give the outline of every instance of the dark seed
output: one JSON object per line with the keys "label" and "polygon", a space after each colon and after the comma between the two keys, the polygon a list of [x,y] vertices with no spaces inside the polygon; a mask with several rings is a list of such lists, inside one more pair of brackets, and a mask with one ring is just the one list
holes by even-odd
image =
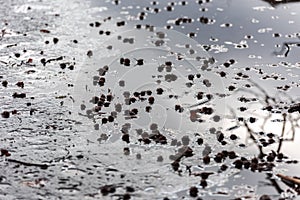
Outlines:
{"label": "dark seed", "polygon": [[108,116],[108,120],[109,122],[113,122],[114,121],[114,117],[112,116]]}
{"label": "dark seed", "polygon": [[143,59],[139,59],[137,60],[136,61],[136,65],[143,65],[144,64],[144,60]]}
{"label": "dark seed", "polygon": [[71,70],[74,70],[74,65],[70,65],[68,68]]}
{"label": "dark seed", "polygon": [[124,141],[128,143],[130,143],[129,136],[129,134],[123,134],[122,139]]}
{"label": "dark seed", "polygon": [[202,138],[198,138],[197,140],[197,144],[200,145],[204,144],[203,143],[203,139]]}
{"label": "dark seed", "polygon": [[5,79],[3,82],[2,80],[2,85],[3,87],[7,87],[8,83]]}
{"label": "dark seed", "polygon": [[102,118],[102,124],[106,124],[108,120],[107,118]]}
{"label": "dark seed", "polygon": [[267,156],[267,161],[269,162],[273,162],[275,158],[276,155],[270,154]]}
{"label": "dark seed", "polygon": [[116,191],[115,186],[111,185],[106,185],[102,187],[101,186],[100,190],[103,196],[105,196],[109,194],[110,193],[114,193]]}
{"label": "dark seed", "polygon": [[167,66],[171,66],[172,64],[172,62],[170,61],[166,61],[165,64]]}
{"label": "dark seed", "polygon": [[271,200],[271,198],[267,195],[263,195],[258,199],[261,200]]}
{"label": "dark seed", "polygon": [[0,156],[6,156],[7,157],[11,155],[8,150],[4,149],[1,149],[0,152],[1,150],[1,155]]}
{"label": "dark seed", "polygon": [[166,10],[170,12],[171,10],[172,12],[172,7],[170,6],[168,6],[167,5]]}
{"label": "dark seed", "polygon": [[234,151],[230,151],[229,153],[228,151],[228,157],[231,159],[233,159],[237,157],[236,153]]}
{"label": "dark seed", "polygon": [[234,134],[231,134],[230,137],[231,140],[236,140],[237,138],[238,137]]}
{"label": "dark seed", "polygon": [[195,75],[191,74],[189,76],[188,74],[188,79],[192,81],[194,80],[194,76]]}
{"label": "dark seed", "polygon": [[15,84],[19,87],[24,88],[24,83],[22,82],[18,82]]}
{"label": "dark seed", "polygon": [[124,65],[126,66],[130,66],[130,59],[126,58],[124,60]]}
{"label": "dark seed", "polygon": [[190,188],[189,193],[191,197],[197,197],[198,195],[198,189],[194,186]]}
{"label": "dark seed", "polygon": [[221,142],[224,140],[224,134],[222,132],[218,132],[217,135],[217,139],[220,143]]}
{"label": "dark seed", "polygon": [[43,58],[40,60],[43,65],[45,66],[47,61],[45,60],[47,59]]}
{"label": "dark seed", "polygon": [[30,115],[33,115],[35,111],[36,110],[31,108],[30,111]]}
{"label": "dark seed", "polygon": [[57,38],[53,38],[53,43],[56,44],[58,43],[59,39]]}
{"label": "dark seed", "polygon": [[230,63],[229,63],[225,62],[227,63],[222,64],[227,68],[230,66]]}
{"label": "dark seed", "polygon": [[126,146],[123,150],[123,151],[125,155],[129,155],[130,153],[130,149],[127,147]]}
{"label": "dark seed", "polygon": [[99,22],[95,22],[95,26],[98,27],[102,24]]}
{"label": "dark seed", "polygon": [[179,162],[175,160],[172,164],[171,164],[174,171],[178,171],[179,167],[180,167]]}
{"label": "dark seed", "polygon": [[90,50],[88,50],[87,55],[88,57],[92,57],[93,56],[93,52]]}
{"label": "dark seed", "polygon": [[136,190],[134,188],[130,186],[126,186],[126,191],[129,192],[134,192]]}
{"label": "dark seed", "polygon": [[148,100],[149,104],[153,104],[155,100],[154,97],[149,97]]}
{"label": "dark seed", "polygon": [[61,69],[65,69],[66,68],[66,64],[65,63],[61,63],[60,65]]}
{"label": "dark seed", "polygon": [[124,64],[124,60],[126,60],[124,58],[120,58],[120,64]]}
{"label": "dark seed", "polygon": [[249,169],[251,165],[252,164],[248,161],[244,161],[243,165],[244,163],[244,168],[247,169]]}
{"label": "dark seed", "polygon": [[145,96],[146,95],[146,91],[141,91],[140,95],[141,93],[141,96]]}
{"label": "dark seed", "polygon": [[197,98],[198,100],[203,99],[203,92],[198,92],[197,94]]}
{"label": "dark seed", "polygon": [[209,164],[210,162],[210,157],[207,155],[203,157],[203,163],[205,164]]}
{"label": "dark seed", "polygon": [[217,163],[221,163],[222,161],[222,156],[219,154],[217,154],[214,158],[215,162]]}
{"label": "dark seed", "polygon": [[3,118],[9,118],[10,114],[11,113],[7,111],[3,111],[1,115],[2,115]]}
{"label": "dark seed", "polygon": [[229,91],[231,91],[235,90],[235,86],[230,85],[228,88]]}
{"label": "dark seed", "polygon": [[116,25],[119,26],[124,26],[125,25],[125,21],[119,21],[121,22],[117,22]]}
{"label": "dark seed", "polygon": [[221,73],[220,71],[220,76],[223,77],[227,76],[226,75],[226,74],[223,70]]}
{"label": "dark seed", "polygon": [[282,158],[283,160],[284,155],[281,153],[280,152],[277,156],[277,158],[281,160]]}
{"label": "dark seed", "polygon": [[250,123],[254,123],[256,120],[256,118],[250,117],[249,120]]}
{"label": "dark seed", "polygon": [[110,102],[112,101],[113,97],[111,94],[109,94],[106,96],[106,100]]}
{"label": "dark seed", "polygon": [[209,115],[213,113],[213,109],[209,107],[204,107],[198,110],[200,111],[198,112]]}
{"label": "dark seed", "polygon": [[99,97],[95,96],[94,96],[91,101],[91,103],[96,104],[98,103],[99,99]]}
{"label": "dark seed", "polygon": [[162,94],[164,90],[161,88],[157,88],[157,90],[156,91],[158,95],[161,95]]}
{"label": "dark seed", "polygon": [[145,109],[146,112],[150,112],[152,108],[151,106],[146,106]]}
{"label": "dark seed", "polygon": [[26,96],[26,94],[24,93],[16,93],[16,92],[12,95],[14,99],[15,98],[25,98]]}
{"label": "dark seed", "polygon": [[202,187],[203,188],[207,187],[207,181],[202,179],[200,182],[200,184]]}
{"label": "dark seed", "polygon": [[233,163],[235,166],[235,168],[240,169],[242,168],[243,164],[243,162],[242,161],[238,159],[239,160],[234,161]]}
{"label": "dark seed", "polygon": [[235,60],[234,59],[230,59],[229,62],[230,64],[234,64],[235,62]]}
{"label": "dark seed", "polygon": [[150,90],[148,90],[147,89],[146,94],[150,96],[151,94],[152,96],[152,91]]}
{"label": "dark seed", "polygon": [[224,164],[223,165],[222,164],[220,168],[223,172],[224,171],[228,168],[228,166]]}
{"label": "dark seed", "polygon": [[126,192],[123,196],[123,200],[129,200],[131,197],[131,195],[127,193]]}
{"label": "dark seed", "polygon": [[161,155],[157,157],[157,162],[162,162],[163,161],[163,157]]}

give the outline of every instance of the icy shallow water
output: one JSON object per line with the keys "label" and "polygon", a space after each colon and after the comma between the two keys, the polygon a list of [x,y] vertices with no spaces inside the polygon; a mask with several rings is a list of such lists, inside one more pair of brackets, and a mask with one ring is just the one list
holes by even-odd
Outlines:
{"label": "icy shallow water", "polygon": [[1,7],[2,18],[1,27],[2,31],[0,52],[1,82],[1,159],[0,190],[1,199],[190,199],[198,197],[204,199],[260,199],[264,194],[273,199],[297,199],[297,186],[286,185],[278,175],[299,176],[299,155],[297,148],[299,141],[299,38],[299,3],[270,4],[264,1],[249,1],[242,4],[238,1],[180,1],[176,2],[158,1],[53,1],[49,2],[35,1],[4,1]]}

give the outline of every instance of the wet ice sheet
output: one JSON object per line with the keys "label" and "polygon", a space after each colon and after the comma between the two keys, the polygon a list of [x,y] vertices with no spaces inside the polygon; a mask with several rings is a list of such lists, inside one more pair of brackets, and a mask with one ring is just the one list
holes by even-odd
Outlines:
{"label": "wet ice sheet", "polygon": [[[274,37],[269,37],[274,31],[262,23],[267,15],[284,14],[284,8],[291,12],[289,23],[297,16],[296,7],[289,6],[273,8],[259,1],[235,9],[236,2],[214,1],[206,3],[190,2],[185,6],[180,2],[170,6],[173,12],[169,12],[166,1],[153,6],[159,8],[160,14],[156,15],[149,12],[145,6],[151,6],[149,2],[122,1],[119,6],[109,1],[97,6],[78,2],[38,2],[20,2],[8,9],[3,9],[8,21],[2,38],[1,63],[3,74],[1,81],[8,80],[8,87],[1,87],[2,94],[1,111],[10,111],[10,118],[2,118],[1,130],[2,148],[8,150],[11,155],[5,160],[6,151],[1,152],[2,156],[1,192],[4,199],[32,198],[32,194],[44,199],[64,197],[70,199],[75,199],[81,195],[87,198],[125,198],[124,194],[129,193],[135,199],[190,197],[190,187],[197,186],[199,196],[219,198],[241,197],[246,194],[255,199],[261,194],[273,195],[276,199],[280,192],[268,187],[266,181],[276,180],[284,190],[282,195],[292,196],[278,178],[267,173],[254,173],[247,169],[239,170],[238,163],[228,157],[220,163],[213,159],[223,150],[236,151],[238,155],[251,159],[258,156],[259,152],[253,140],[249,139],[243,124],[237,124],[229,110],[223,113],[225,104],[233,107],[238,116],[244,116],[249,125],[258,132],[262,130],[259,126],[268,112],[259,113],[257,123],[250,124],[250,117],[261,108],[267,106],[264,102],[265,96],[254,83],[269,85],[267,92],[274,96],[274,86],[279,87],[287,85],[292,88],[287,90],[294,100],[298,97],[297,58],[290,56],[298,50],[294,45],[287,58],[269,54]],[[95,119],[77,115],[78,111],[83,113],[81,103],[91,110],[91,98],[100,92],[107,94],[108,87],[114,86],[115,98],[112,104],[125,102],[124,91],[139,90],[140,84],[147,91],[151,89],[159,106],[154,108],[150,119],[147,112],[136,115],[144,121],[133,120],[129,144],[120,129],[127,120],[121,114],[114,129],[106,124],[101,125],[101,118]],[[158,50],[152,51],[160,41],[153,43],[153,37],[158,39],[163,35],[148,31],[152,26],[146,26],[149,22],[156,27],[172,25],[174,29],[184,33],[197,32],[196,42],[180,35],[192,44],[217,44],[209,48],[224,50],[223,54],[209,50],[210,56],[197,45],[191,45],[198,50],[196,55],[189,55],[193,51],[178,39],[167,40],[171,33],[166,31],[166,43]],[[169,83],[165,76],[159,77],[173,71],[182,64],[193,73],[199,69],[198,63],[192,60],[199,53],[206,58],[215,57],[216,64],[209,63],[210,72],[200,70],[201,78],[195,80],[193,85],[185,83],[190,81],[186,70],[176,71],[177,80]],[[200,114],[206,121],[202,123],[191,122],[189,111],[198,107],[189,108],[195,101],[201,103],[196,94],[197,89],[214,95],[213,100],[207,102],[205,97],[199,109],[205,106],[222,107],[215,110],[222,120],[218,122],[218,116]],[[292,176],[298,173],[298,165],[287,164],[299,155],[287,146],[297,145],[297,142],[283,144],[282,150],[288,157],[277,163],[273,173],[285,173]],[[148,136],[133,129],[139,126],[151,133],[151,127],[156,131],[151,120],[158,124],[159,130],[168,140],[164,145],[164,138],[152,137],[152,143],[139,142],[140,137],[146,140]],[[272,132],[280,136],[282,125],[282,114],[272,115],[266,126],[265,133]],[[104,65],[110,66],[106,88],[93,86],[94,77]],[[247,28],[239,29],[234,19],[231,9],[253,14],[250,25],[246,26],[250,18],[246,18],[246,22],[241,22]],[[140,49],[126,49],[135,33],[130,32],[135,24],[141,24],[147,29],[134,44]],[[241,40],[246,34],[252,36],[259,42],[271,38],[259,54],[263,59],[251,55],[261,48]],[[184,28],[172,24],[172,20],[180,18],[179,11],[191,18],[192,23],[187,19],[178,22],[187,21]],[[296,103],[283,96],[285,103],[271,102],[273,106],[288,106],[280,110],[286,111],[291,104]],[[131,61],[129,68],[122,66],[124,71],[119,71],[121,57],[129,57]],[[261,95],[241,91],[235,94],[232,90],[247,87]],[[269,153],[271,149],[277,149],[278,137],[270,137],[275,139],[276,143],[265,148],[264,152]],[[288,28],[279,31],[283,36],[286,29],[291,31],[285,34],[293,34],[297,25],[292,25]],[[122,16],[126,16],[126,26],[116,26],[122,19],[118,18],[120,11]],[[139,81],[135,82],[131,79],[137,74],[150,83]],[[274,16],[274,20],[281,24],[286,23],[286,18]],[[19,94],[26,93],[26,98],[13,98],[14,91]],[[168,84],[163,87],[163,95],[158,95],[156,89],[163,84]],[[211,157],[210,163],[205,165],[203,159],[208,153]],[[169,60],[173,62],[175,67],[160,66]],[[185,55],[181,62],[171,51]],[[280,82],[276,81],[275,69],[284,79]],[[254,134],[256,138],[268,140],[270,136]],[[140,102],[137,107],[143,110],[149,99],[145,102]],[[139,21],[142,10],[147,13],[144,21]],[[215,86],[216,80],[222,80],[224,88]],[[254,103],[244,103],[242,96],[252,99]],[[210,174],[205,182],[201,177],[203,172]],[[108,45],[112,45],[112,51],[125,47],[112,55]],[[19,81],[24,81],[24,88],[14,85]],[[177,107],[176,113],[174,104],[179,104],[185,109],[181,114],[181,107]],[[287,138],[291,136],[290,128],[287,124]],[[168,95],[178,95],[179,98],[170,99]],[[229,15],[228,22],[223,20],[223,15]],[[198,10],[204,10],[203,17],[199,16]],[[238,135],[238,140],[233,140],[231,134]],[[289,74],[282,73],[282,68],[289,70]],[[187,120],[181,125],[172,122]],[[181,148],[187,144],[193,151],[193,157],[188,147]],[[46,16],[47,24],[39,16]],[[291,41],[298,42],[297,34]],[[225,168],[223,164],[229,167],[223,172],[218,171]],[[149,70],[147,75],[139,70]],[[221,140],[221,130],[226,138]],[[279,63],[286,60],[292,64]],[[221,145],[221,141],[226,141],[227,145]],[[177,164],[179,157],[179,168],[175,171]],[[248,76],[255,82],[248,82]],[[187,129],[191,123],[194,129]],[[297,111],[292,118],[297,119]],[[237,31],[247,29],[246,33]],[[128,186],[135,188],[134,193]],[[252,58],[256,66],[252,67]],[[15,108],[18,114],[12,114]],[[172,119],[169,123],[164,119]],[[136,59],[144,58],[143,62]],[[279,65],[273,67],[274,62]],[[260,15],[255,12],[265,13]]]}
{"label": "wet ice sheet", "polygon": [[[225,107],[220,103],[215,103],[223,97],[220,92],[224,91],[223,84],[219,77],[215,75],[214,68],[214,60],[194,41],[181,34],[174,31],[163,32],[159,30],[152,31],[144,30],[130,31],[120,34],[104,43],[100,49],[93,52],[93,57],[88,60],[86,66],[92,67],[85,67],[81,72],[87,77],[81,77],[81,81],[84,79],[88,80],[80,83],[75,89],[78,101],[74,111],[91,118],[105,131],[120,129],[127,122],[135,125],[131,130],[142,129],[149,131],[151,125],[158,126],[159,130],[164,129],[181,132],[186,132],[187,128],[192,133],[198,131],[199,125],[192,122],[203,120],[196,116],[190,116],[197,110],[197,106],[203,104],[208,103],[215,106],[216,111],[215,115],[223,113]],[[123,38],[130,38],[134,38],[134,44],[129,44],[122,42]],[[106,122],[112,115],[115,120],[110,126]],[[163,39],[157,37],[158,33],[165,35]],[[166,44],[157,46],[157,40]],[[104,63],[102,67],[94,68],[100,63]],[[173,46],[173,41],[182,41]],[[210,121],[209,117],[205,117]],[[107,49],[108,46],[112,48]]]}

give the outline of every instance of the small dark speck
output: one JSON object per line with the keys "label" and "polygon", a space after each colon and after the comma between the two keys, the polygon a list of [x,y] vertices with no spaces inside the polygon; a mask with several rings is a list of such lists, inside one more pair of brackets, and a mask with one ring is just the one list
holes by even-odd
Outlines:
{"label": "small dark speck", "polygon": [[74,68],[74,65],[70,65],[68,68],[71,70],[75,69]]}
{"label": "small dark speck", "polygon": [[3,111],[1,115],[2,115],[3,118],[9,118],[10,114],[11,113],[7,111]]}
{"label": "small dark speck", "polygon": [[93,56],[93,52],[90,50],[88,50],[87,55],[88,57],[92,57]]}
{"label": "small dark speck", "polygon": [[250,123],[254,123],[256,120],[256,118],[250,117],[249,119]]}
{"label": "small dark speck", "polygon": [[24,83],[21,81],[20,81],[16,83],[17,86],[21,88],[24,88]]}
{"label": "small dark speck", "polygon": [[60,65],[61,69],[65,69],[66,68],[66,64],[65,63],[61,63]]}
{"label": "small dark speck", "polygon": [[227,76],[226,75],[226,74],[223,70],[221,73],[220,71],[220,76],[223,77]]}
{"label": "small dark speck", "polygon": [[7,87],[8,83],[5,79],[3,82],[2,80],[2,85],[3,87]]}
{"label": "small dark speck", "polygon": [[134,188],[130,186],[126,186],[126,191],[129,192],[134,192],[136,190]]}
{"label": "small dark speck", "polygon": [[231,134],[230,137],[231,140],[236,140],[237,138],[238,137],[234,134]]}
{"label": "small dark speck", "polygon": [[144,60],[142,59],[136,59],[136,65],[143,65],[144,64]]}
{"label": "small dark speck", "polygon": [[123,150],[123,151],[125,155],[129,155],[130,153],[130,149],[127,147],[126,146]]}
{"label": "small dark speck", "polygon": [[189,193],[191,197],[197,197],[198,195],[198,191],[197,187],[194,186],[190,188]]}
{"label": "small dark speck", "polygon": [[161,88],[157,88],[157,90],[156,91],[158,95],[161,95],[162,94],[164,90]]}
{"label": "small dark speck", "polygon": [[200,145],[204,144],[203,143],[203,139],[202,138],[198,138],[197,140],[197,144]]}
{"label": "small dark speck", "polygon": [[57,38],[53,38],[53,43],[56,44],[58,43],[59,39]]}
{"label": "small dark speck", "polygon": [[98,27],[102,24],[100,22],[95,22],[95,27]]}
{"label": "small dark speck", "polygon": [[235,90],[235,87],[231,85],[228,87],[229,92],[230,91],[231,91]]}
{"label": "small dark speck", "polygon": [[226,62],[223,64],[227,69],[230,65],[230,63]]}
{"label": "small dark speck", "polygon": [[85,110],[86,109],[86,105],[82,104],[81,104],[80,108],[82,109],[80,110]]}

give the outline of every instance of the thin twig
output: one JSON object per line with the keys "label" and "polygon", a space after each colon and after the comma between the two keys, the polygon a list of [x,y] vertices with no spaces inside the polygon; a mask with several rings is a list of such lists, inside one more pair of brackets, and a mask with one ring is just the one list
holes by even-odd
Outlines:
{"label": "thin twig", "polygon": [[292,177],[281,174],[277,174],[278,178],[279,177],[283,180],[288,181],[299,186],[300,186],[300,179],[295,177]]}
{"label": "thin twig", "polygon": [[272,185],[276,190],[279,194],[283,193],[284,191],[279,185],[276,180],[272,177],[272,173],[267,173],[267,179],[270,180],[270,181]]}
{"label": "thin twig", "polygon": [[19,164],[26,166],[31,166],[40,167],[42,169],[46,169],[50,166],[46,164],[42,164],[30,163],[26,162],[13,159],[7,159],[8,162],[11,162]]}
{"label": "thin twig", "polygon": [[254,135],[253,136],[253,132],[248,125],[246,121],[244,121],[244,124],[248,132],[250,137],[256,145],[258,147],[259,151],[259,153],[260,153],[258,157],[261,158],[266,154],[263,153],[263,149],[262,147],[258,142]]}
{"label": "thin twig", "polygon": [[285,129],[286,125],[286,115],[287,117],[286,113],[281,114],[283,115],[283,124],[281,136],[279,140],[278,149],[277,150],[277,154],[278,152],[279,154],[281,149],[284,136]]}

